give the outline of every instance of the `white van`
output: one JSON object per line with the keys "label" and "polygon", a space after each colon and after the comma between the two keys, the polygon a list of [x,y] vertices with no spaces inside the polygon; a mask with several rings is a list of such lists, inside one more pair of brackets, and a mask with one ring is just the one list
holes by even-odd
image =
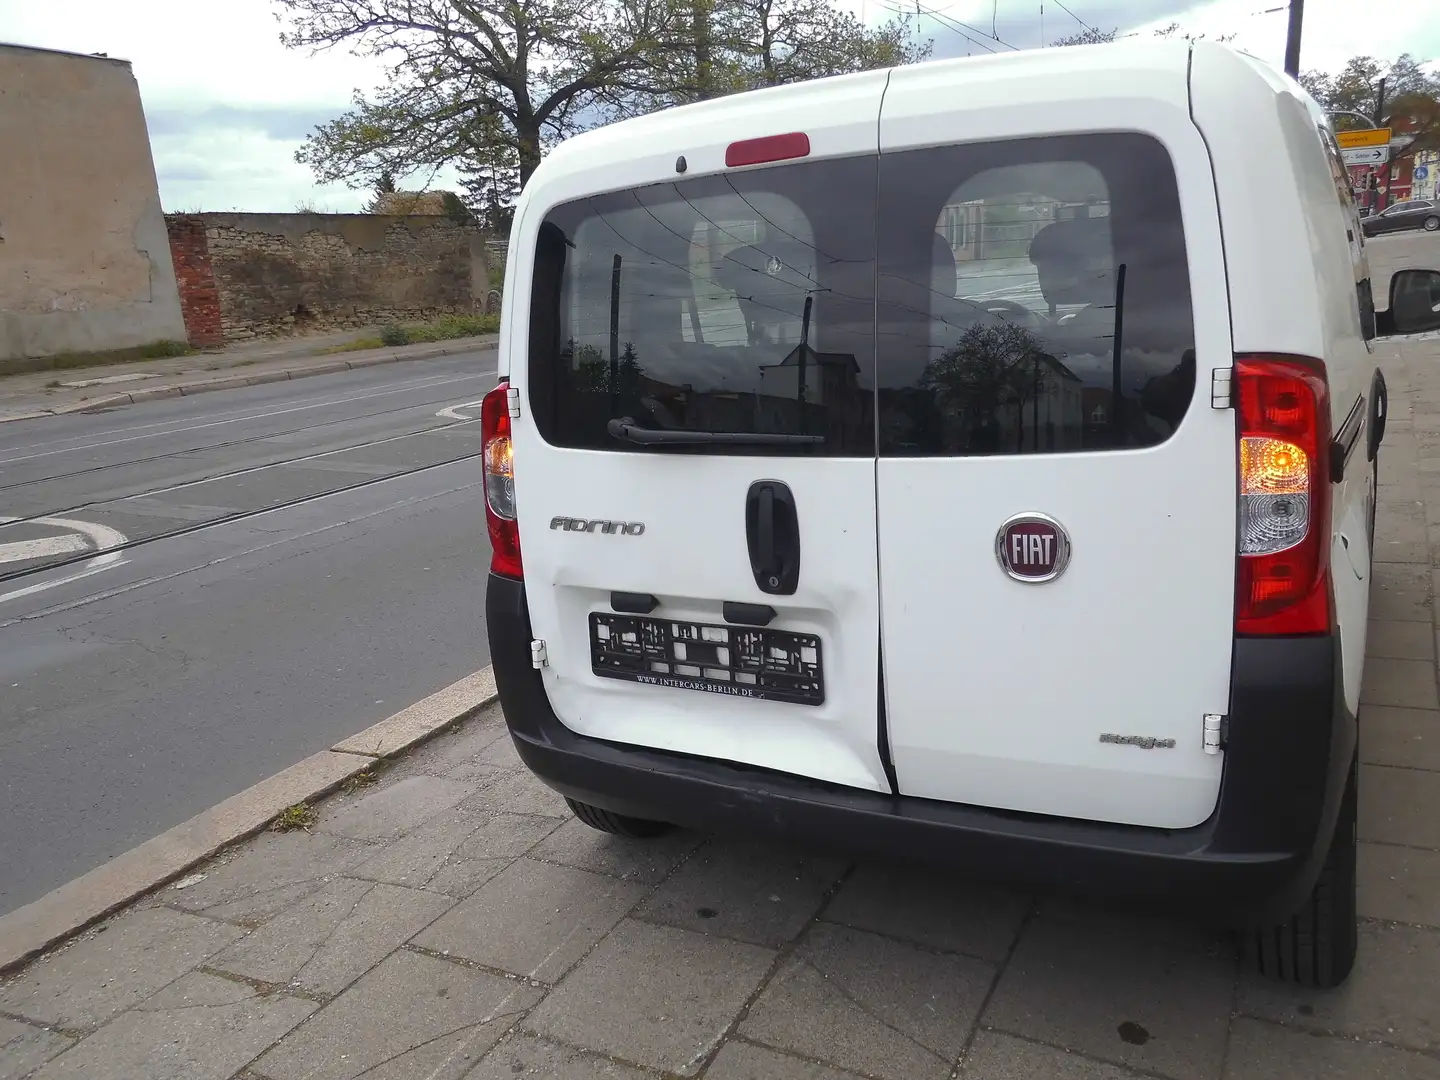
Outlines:
{"label": "white van", "polygon": [[[1356,721],[1365,647],[1377,454],[1385,422],[1385,389],[1368,341],[1377,333],[1359,222],[1327,117],[1292,80],[1219,44],[1156,43],[1054,49],[877,71],[748,93],[631,120],[571,139],[548,155],[523,192],[510,239],[497,386],[483,406],[488,521],[493,552],[486,611],[495,674],[510,730],[522,759],[592,827],[634,837],[682,826],[763,831],[1172,905],[1244,921],[1260,966],[1282,978],[1329,986],[1346,977],[1355,956]],[[1384,323],[1440,325],[1430,295],[1440,275],[1406,271]]]}

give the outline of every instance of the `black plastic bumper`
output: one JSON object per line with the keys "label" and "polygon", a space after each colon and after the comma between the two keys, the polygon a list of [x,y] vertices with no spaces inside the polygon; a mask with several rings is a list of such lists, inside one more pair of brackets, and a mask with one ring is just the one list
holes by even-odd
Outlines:
{"label": "black plastic bumper", "polygon": [[1224,921],[1267,921],[1293,912],[1312,887],[1329,844],[1356,741],[1356,725],[1340,695],[1338,640],[1330,637],[1236,640],[1223,779],[1217,807],[1206,823],[1185,830],[1163,830],[1039,816],[863,791],[750,767],[609,743],[573,733],[556,718],[530,656],[531,633],[523,582],[491,575],[487,592],[488,635],[500,699],[517,751],[531,770],[560,793],[613,812],[701,829],[776,834],[854,853],[966,867],[978,876],[1198,911]]}

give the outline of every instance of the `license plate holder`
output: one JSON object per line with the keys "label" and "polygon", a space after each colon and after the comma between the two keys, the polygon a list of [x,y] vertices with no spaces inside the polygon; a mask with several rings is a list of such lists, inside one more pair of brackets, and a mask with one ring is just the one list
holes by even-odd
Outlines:
{"label": "license plate holder", "polygon": [[769,629],[593,612],[589,616],[593,674],[605,678],[748,698],[814,706],[825,702],[822,645],[817,635]]}

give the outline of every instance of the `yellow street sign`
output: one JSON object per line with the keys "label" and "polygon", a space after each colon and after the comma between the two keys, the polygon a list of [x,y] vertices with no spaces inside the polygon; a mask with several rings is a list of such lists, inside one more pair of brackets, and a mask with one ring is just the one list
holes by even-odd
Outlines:
{"label": "yellow street sign", "polygon": [[1353,149],[1388,146],[1392,136],[1392,129],[1388,127],[1373,129],[1360,129],[1335,132],[1338,144],[1341,149]]}

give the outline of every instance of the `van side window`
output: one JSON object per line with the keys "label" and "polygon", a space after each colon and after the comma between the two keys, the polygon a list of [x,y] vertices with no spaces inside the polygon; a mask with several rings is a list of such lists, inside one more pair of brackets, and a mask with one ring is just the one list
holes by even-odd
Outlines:
{"label": "van side window", "polygon": [[[873,399],[876,163],[873,158],[807,163],[690,179],[595,196],[553,208],[545,223],[565,238],[565,266],[554,281],[557,333],[531,333],[530,395],[541,435],[554,446],[652,453],[608,434],[609,420],[623,418],[640,427],[713,432],[821,436],[817,445],[726,446],[685,452],[854,455],[874,455]],[[539,293],[532,297],[532,312],[550,306]]]}
{"label": "van side window", "polygon": [[1167,440],[1185,416],[1195,392],[1194,331],[1184,233],[1173,166],[1158,140],[1135,134],[1096,134],[957,146],[882,155],[878,356],[880,454],[956,455],[1053,453],[1152,446]]}

